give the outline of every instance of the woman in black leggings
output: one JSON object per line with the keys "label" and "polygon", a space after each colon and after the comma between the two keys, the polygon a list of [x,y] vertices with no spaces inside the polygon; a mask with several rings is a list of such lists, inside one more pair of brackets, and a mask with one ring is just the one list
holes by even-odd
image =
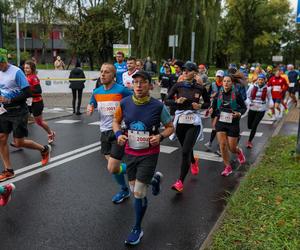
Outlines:
{"label": "woman in black leggings", "polygon": [[[210,105],[210,99],[205,87],[201,86],[202,81],[198,75],[197,76],[198,69],[196,65],[192,63],[186,63],[184,66],[184,80],[175,84],[171,89],[165,103],[170,106],[176,109],[174,121],[174,125],[176,128],[176,134],[182,147],[182,156],[180,176],[178,180],[172,185],[172,189],[182,193],[183,189],[183,183],[190,167],[193,175],[197,175],[199,172],[198,160],[195,159],[193,153],[193,148],[197,140],[201,135],[202,126],[201,117],[199,110],[200,108],[207,109]],[[200,105],[200,99],[202,95],[204,103]],[[174,100],[175,94],[176,96],[176,100]]]}
{"label": "woman in black leggings", "polygon": [[256,133],[256,132],[258,125],[263,118],[266,110],[268,110],[269,107],[273,107],[274,105],[271,92],[271,89],[267,87],[266,80],[266,76],[263,74],[259,74],[257,81],[252,85],[248,88],[247,95],[248,103],[250,103],[248,115],[248,129],[252,130],[251,131],[250,134],[249,139],[246,146],[250,149],[254,147],[253,146],[252,141]]}

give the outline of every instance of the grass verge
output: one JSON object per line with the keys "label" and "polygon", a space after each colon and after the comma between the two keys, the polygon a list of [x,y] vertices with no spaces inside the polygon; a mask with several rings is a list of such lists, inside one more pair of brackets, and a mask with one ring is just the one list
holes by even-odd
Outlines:
{"label": "grass verge", "polygon": [[229,200],[224,220],[212,237],[212,243],[208,249],[278,249],[300,249],[300,163],[292,156],[290,152],[295,149],[296,141],[296,137],[290,136],[286,137],[280,136],[272,138],[260,163],[254,168],[250,169],[246,177],[241,183],[239,188]]}

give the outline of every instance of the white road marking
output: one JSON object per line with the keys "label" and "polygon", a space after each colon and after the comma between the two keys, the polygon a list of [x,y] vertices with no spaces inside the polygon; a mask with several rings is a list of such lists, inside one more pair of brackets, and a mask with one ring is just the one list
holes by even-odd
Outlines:
{"label": "white road marking", "polygon": [[263,120],[259,123],[264,124],[269,124],[270,125],[274,123],[274,120]]}
{"label": "white road marking", "polygon": [[177,150],[178,148],[179,147],[174,147],[162,145],[160,145],[160,151],[161,153],[165,153],[169,154]]}
{"label": "white road marking", "polygon": [[82,121],[80,120],[69,120],[65,119],[65,120],[56,121],[55,123],[66,124],[71,124],[76,123]]}
{"label": "white road marking", "polygon": [[203,132],[206,133],[211,133],[212,132],[212,128],[203,128]]}
{"label": "white road marking", "polygon": [[[1,183],[1,185],[5,185],[9,183],[14,183],[29,177],[34,175],[45,171],[61,165],[70,161],[72,161],[79,158],[95,152],[100,150],[100,146],[97,147],[89,150],[72,156],[56,162],[48,165],[44,167],[39,168],[24,174],[17,176],[16,177],[12,179]],[[71,166],[70,164],[69,166]]]}
{"label": "white road marking", "polygon": [[220,162],[224,161],[223,160],[223,159],[214,153],[202,151],[198,151],[194,150],[194,156],[200,159],[205,160]]}
{"label": "white road marking", "polygon": [[[250,131],[244,131],[239,135],[246,136],[250,136]],[[261,132],[256,132],[255,136],[258,137],[262,137],[263,133]]]}
{"label": "white road marking", "polygon": [[88,124],[89,125],[98,125],[99,127],[100,123],[98,120],[97,122],[93,122]]}
{"label": "white road marking", "polygon": [[[97,142],[92,144],[73,150],[68,152],[54,157],[51,157],[49,162],[51,162],[62,159],[62,158],[70,156],[74,154],[76,154],[82,151],[89,149],[93,147],[100,146],[100,142]],[[41,167],[41,162],[38,162],[20,169],[17,169],[15,172],[15,174],[19,174],[27,171],[37,167]]]}

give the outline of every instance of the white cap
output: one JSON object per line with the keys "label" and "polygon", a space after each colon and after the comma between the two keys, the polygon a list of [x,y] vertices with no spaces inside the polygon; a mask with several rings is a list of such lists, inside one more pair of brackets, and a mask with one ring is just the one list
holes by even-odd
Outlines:
{"label": "white cap", "polygon": [[224,71],[223,70],[219,70],[217,71],[215,76],[218,77],[216,76],[223,77],[224,77]]}
{"label": "white cap", "polygon": [[255,70],[255,67],[251,67],[250,70],[253,71]]}

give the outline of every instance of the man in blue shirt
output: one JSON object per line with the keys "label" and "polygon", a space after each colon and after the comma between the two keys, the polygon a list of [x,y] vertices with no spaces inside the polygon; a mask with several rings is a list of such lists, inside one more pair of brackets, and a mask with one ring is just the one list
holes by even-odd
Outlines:
{"label": "man in blue shirt", "polygon": [[0,126],[0,154],[4,166],[4,170],[0,175],[0,182],[13,178],[15,176],[14,171],[11,165],[7,141],[10,133],[13,132],[14,145],[17,147],[23,147],[41,151],[42,159],[41,163],[43,166],[47,164],[50,158],[50,154],[51,148],[49,144],[44,146],[31,140],[23,139],[28,136],[27,124],[28,118],[28,109],[26,103],[26,99],[32,96],[29,85],[23,72],[17,67],[8,63],[7,50],[0,48]]}
{"label": "man in blue shirt", "polygon": [[125,57],[123,52],[120,51],[116,53],[116,61],[117,61],[114,65],[116,69],[116,83],[123,85],[123,81],[122,77],[123,73],[127,71],[127,65],[125,61],[124,60]]}
{"label": "man in blue shirt", "polygon": [[292,64],[288,64],[290,65],[287,65],[288,72],[287,73],[289,81],[289,90],[288,88],[289,95],[295,105],[297,106],[297,99],[295,95],[295,94],[298,90],[298,86],[299,82],[298,77],[299,79],[299,74],[294,70],[294,66]]}

